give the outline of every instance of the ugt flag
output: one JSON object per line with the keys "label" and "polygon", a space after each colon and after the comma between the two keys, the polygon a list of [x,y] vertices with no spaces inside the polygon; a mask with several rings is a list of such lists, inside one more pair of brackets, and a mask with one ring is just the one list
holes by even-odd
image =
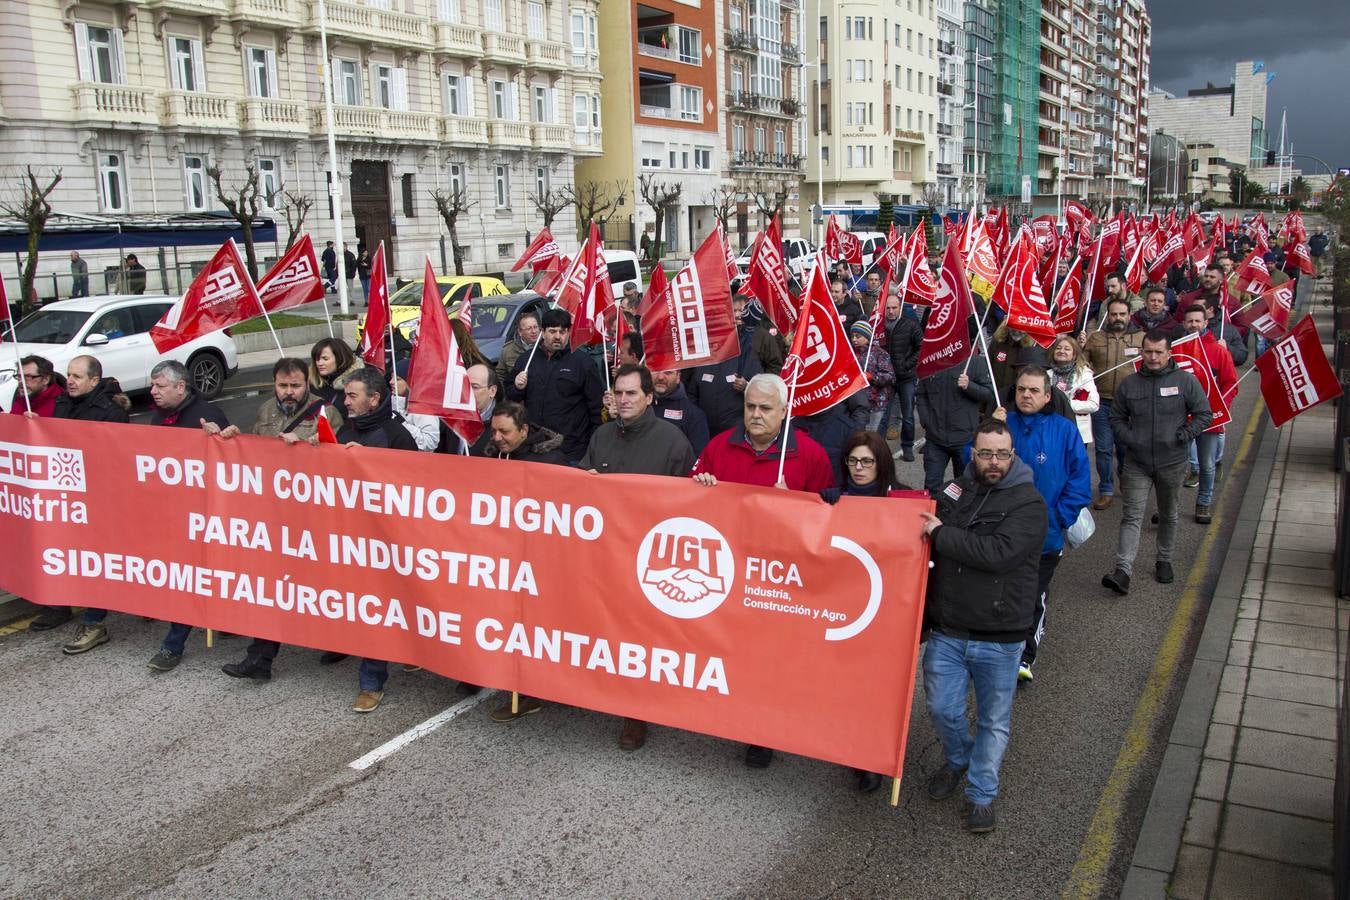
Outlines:
{"label": "ugt flag", "polygon": [[945,252],[935,300],[930,310],[921,345],[915,375],[921,379],[965,360],[971,356],[973,349],[969,336],[968,319],[975,311],[968,280],[955,242],[949,242]]}
{"label": "ugt flag", "polygon": [[810,415],[828,408],[867,386],[867,381],[841,322],[824,278],[825,265],[823,259],[818,258],[805,290],[796,335],[782,370],[782,376],[792,388],[791,414],[797,416]]}
{"label": "ugt flag", "polygon": [[1256,365],[1260,372],[1262,394],[1275,425],[1279,427],[1297,415],[1323,402],[1339,397],[1343,390],[1324,352],[1311,316],[1305,316],[1286,337],[1272,345],[1268,351],[1257,358]]}

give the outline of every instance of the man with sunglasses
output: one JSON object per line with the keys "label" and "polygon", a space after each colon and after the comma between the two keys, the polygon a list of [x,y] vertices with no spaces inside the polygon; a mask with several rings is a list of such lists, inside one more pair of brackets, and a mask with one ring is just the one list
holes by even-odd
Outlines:
{"label": "man with sunglasses", "polygon": [[[936,514],[924,513],[924,533],[931,542],[933,565],[924,616],[929,635],[922,660],[927,707],[943,748],[945,764],[930,780],[926,789],[932,801],[946,800],[967,780],[964,827],[972,833],[988,833],[996,827],[993,806],[998,790],[1000,765],[1009,740],[1011,713],[1025,638],[1033,620],[1041,548],[1047,529],[1047,506],[1035,484],[1032,469],[1015,455],[1013,434],[1003,422],[988,419],[976,430],[971,461],[962,477],[948,484],[938,493]],[[967,691],[973,682],[977,706],[976,727],[972,737],[966,714]]]}

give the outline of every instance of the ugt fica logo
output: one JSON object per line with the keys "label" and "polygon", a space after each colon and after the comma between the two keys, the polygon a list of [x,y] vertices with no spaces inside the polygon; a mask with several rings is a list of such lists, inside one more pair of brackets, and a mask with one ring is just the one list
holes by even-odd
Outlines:
{"label": "ugt fica logo", "polygon": [[639,548],[636,561],[637,580],[648,600],[660,611],[675,618],[692,619],[703,617],[716,610],[727,597],[734,579],[734,559],[728,542],[716,529],[701,520],[685,517],[674,517],[658,523],[645,536]]}

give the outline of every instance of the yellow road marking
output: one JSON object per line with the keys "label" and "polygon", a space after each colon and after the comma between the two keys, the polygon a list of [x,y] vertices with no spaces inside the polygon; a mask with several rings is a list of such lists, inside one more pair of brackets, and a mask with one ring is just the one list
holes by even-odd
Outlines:
{"label": "yellow road marking", "polygon": [[[1095,897],[1101,895],[1110,863],[1125,800],[1153,733],[1156,720],[1180,662],[1188,627],[1198,600],[1198,589],[1212,566],[1211,553],[1218,528],[1209,528],[1196,552],[1200,565],[1193,568],[1171,621],[1164,635],[1153,667],[1142,691],[1112,770],[1081,848],[1079,856],[1063,894],[1065,898]],[[1233,470],[1241,466],[1249,455],[1257,429],[1253,429],[1244,436]],[[1263,428],[1264,401],[1259,397],[1248,424],[1254,419]],[[1225,497],[1220,499],[1220,505],[1225,505]]]}
{"label": "yellow road marking", "polygon": [[31,617],[19,620],[6,626],[0,627],[0,637],[27,630],[28,626],[38,617],[35,615]]}

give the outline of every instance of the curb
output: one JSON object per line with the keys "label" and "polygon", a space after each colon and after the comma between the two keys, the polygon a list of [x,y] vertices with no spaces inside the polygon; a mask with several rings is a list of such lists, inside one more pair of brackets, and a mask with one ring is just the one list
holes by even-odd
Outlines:
{"label": "curb", "polygon": [[[328,328],[326,322],[320,321],[314,325],[292,327],[278,330],[277,335],[282,341],[283,346],[289,347],[313,344],[322,338],[328,337]],[[245,353],[270,350],[275,350],[276,342],[269,330],[244,334],[234,335],[233,339],[238,353]]]}

